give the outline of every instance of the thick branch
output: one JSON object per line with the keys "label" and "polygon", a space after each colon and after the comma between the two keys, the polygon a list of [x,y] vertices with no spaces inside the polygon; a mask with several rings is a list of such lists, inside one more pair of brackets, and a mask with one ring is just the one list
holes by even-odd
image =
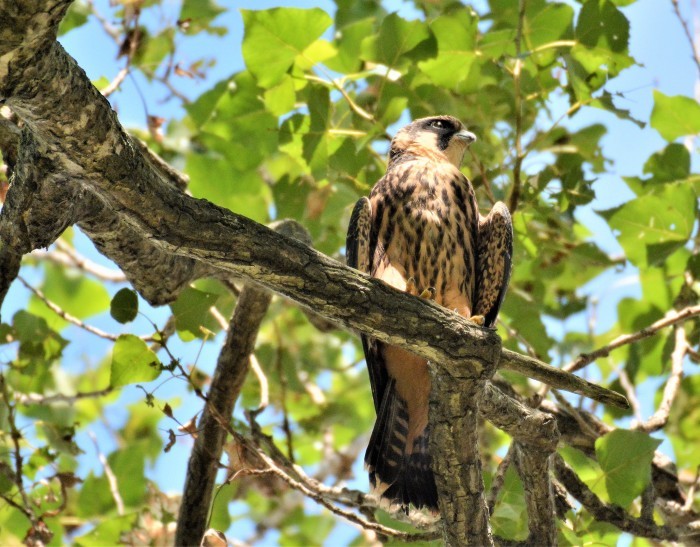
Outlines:
{"label": "thick branch", "polygon": [[481,359],[472,361],[468,367],[460,366],[431,367],[430,422],[430,450],[446,544],[450,546],[466,545],[493,545],[493,540],[489,523],[489,512],[485,501],[478,438],[479,406],[488,381],[496,370],[500,351],[500,341],[494,334],[489,343],[491,351]]}
{"label": "thick branch", "polygon": [[529,534],[526,543],[528,545],[545,545],[552,546],[557,544],[557,526],[553,492],[550,477],[550,459],[557,445],[551,446],[549,451],[543,452],[540,446],[516,442],[514,459],[516,467],[524,488],[527,509]]}

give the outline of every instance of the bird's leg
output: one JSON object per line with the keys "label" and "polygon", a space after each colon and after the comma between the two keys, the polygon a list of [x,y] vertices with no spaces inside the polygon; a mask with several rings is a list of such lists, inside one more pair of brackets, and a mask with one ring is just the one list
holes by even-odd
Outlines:
{"label": "bird's leg", "polygon": [[409,277],[406,282],[406,285],[405,292],[414,296],[417,296],[418,294],[416,283],[415,279],[413,277]]}
{"label": "bird's leg", "polygon": [[473,323],[479,326],[484,326],[485,322],[485,317],[482,315],[474,315],[470,317],[469,316],[468,320]]}

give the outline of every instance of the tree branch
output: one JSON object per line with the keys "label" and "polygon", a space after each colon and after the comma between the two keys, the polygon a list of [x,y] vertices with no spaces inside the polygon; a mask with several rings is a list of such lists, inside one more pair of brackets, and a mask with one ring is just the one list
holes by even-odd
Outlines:
{"label": "tree branch", "polygon": [[437,490],[445,542],[448,546],[469,545],[494,545],[489,522],[489,511],[485,501],[478,437],[479,407],[488,381],[496,370],[500,351],[500,340],[493,333],[488,345],[491,351],[478,360],[474,360],[467,366],[430,367],[431,384],[429,421],[430,425],[430,452]]}
{"label": "tree branch", "polygon": [[667,526],[659,526],[647,520],[630,516],[621,507],[607,504],[601,501],[576,474],[559,455],[554,455],[554,470],[558,479],[566,488],[591,514],[596,520],[613,524],[621,530],[637,536],[667,541],[678,541],[678,535],[673,529]]}
{"label": "tree branch", "polygon": [[689,345],[687,340],[685,331],[683,325],[678,325],[674,327],[675,344],[671,359],[672,366],[670,375],[665,386],[661,402],[658,408],[654,413],[647,421],[637,424],[636,429],[650,433],[658,430],[664,427],[668,421],[672,405],[675,399],[679,389],[683,375],[683,362]]}
{"label": "tree branch", "polygon": [[622,335],[616,338],[608,344],[590,353],[584,353],[562,368],[568,372],[575,372],[579,370],[599,358],[606,357],[615,349],[649,337],[655,334],[661,329],[684,322],[687,320],[700,315],[700,305],[686,307],[679,311],[670,312],[663,318],[657,321],[635,333]]}
{"label": "tree branch", "polygon": [[[207,527],[217,471],[227,433],[227,429],[221,426],[221,420],[229,420],[248,372],[249,362],[255,343],[260,325],[269,305],[272,295],[254,285],[247,285],[241,292],[228,328],[227,336],[219,356],[205,407],[198,426],[198,434],[190,457],[177,526],[176,545],[196,545],[200,543]],[[282,233],[308,241],[309,237],[301,227],[292,222],[278,224],[277,229]]]}

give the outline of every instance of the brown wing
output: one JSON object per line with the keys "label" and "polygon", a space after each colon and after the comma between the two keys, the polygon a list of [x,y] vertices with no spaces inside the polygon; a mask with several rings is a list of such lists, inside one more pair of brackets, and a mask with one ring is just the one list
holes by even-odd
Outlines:
{"label": "brown wing", "polygon": [[510,214],[505,204],[498,201],[486,217],[480,217],[478,231],[478,242],[476,262],[476,272],[477,276],[475,305],[472,315],[482,315],[485,319],[485,326],[491,327],[495,324],[497,316],[508,286],[511,272],[513,246],[512,248],[513,232],[512,223]]}
{"label": "brown wing", "polygon": [[[372,263],[377,244],[376,229],[373,225],[372,207],[368,198],[363,197],[356,203],[349,223],[346,242],[347,265],[367,274],[372,272]],[[361,338],[370,378],[375,410],[379,411],[388,380],[386,368],[381,354],[379,342],[363,334]]]}

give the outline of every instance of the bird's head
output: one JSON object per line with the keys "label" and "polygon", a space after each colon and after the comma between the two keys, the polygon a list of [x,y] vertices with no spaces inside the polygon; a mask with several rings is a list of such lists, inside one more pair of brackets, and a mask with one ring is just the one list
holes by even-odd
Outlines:
{"label": "bird's head", "polygon": [[439,161],[447,161],[459,168],[467,148],[477,138],[474,134],[466,130],[465,126],[456,117],[442,115],[417,119],[399,131],[391,142],[390,155],[390,161],[395,161],[403,154],[408,153],[416,155],[432,157]]}

